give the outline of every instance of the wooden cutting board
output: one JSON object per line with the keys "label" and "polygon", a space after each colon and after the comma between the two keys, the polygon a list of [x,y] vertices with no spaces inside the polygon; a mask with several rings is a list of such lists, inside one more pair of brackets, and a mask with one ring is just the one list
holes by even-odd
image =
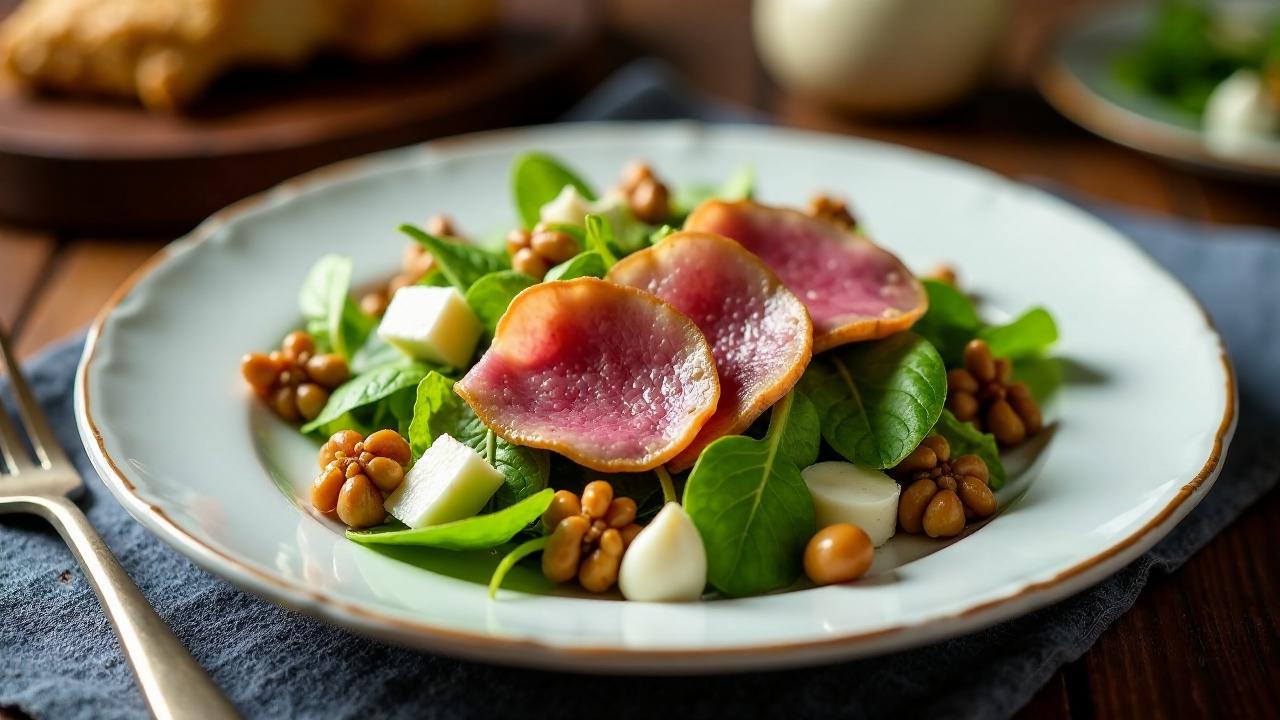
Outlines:
{"label": "wooden cutting board", "polygon": [[[163,234],[184,231],[220,207],[300,173],[347,157],[465,131],[548,120],[564,109],[598,72],[598,63],[589,62],[599,24],[591,0],[506,0],[499,28],[487,39],[466,45],[426,50],[410,60],[387,65],[361,65],[337,58],[321,58],[300,72],[241,71],[221,79],[197,105],[181,116],[151,113],[134,104],[117,101],[28,95],[7,83],[0,83],[0,220],[50,230],[96,233]],[[0,0],[0,15],[11,11],[17,0]]]}

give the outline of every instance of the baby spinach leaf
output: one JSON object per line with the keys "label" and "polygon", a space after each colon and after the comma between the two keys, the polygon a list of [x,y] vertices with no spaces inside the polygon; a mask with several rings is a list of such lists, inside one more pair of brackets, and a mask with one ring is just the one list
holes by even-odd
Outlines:
{"label": "baby spinach leaf", "polygon": [[929,305],[926,314],[912,327],[912,331],[929,341],[939,352],[948,366],[954,367],[961,364],[965,345],[974,338],[982,327],[982,323],[970,298],[949,284],[940,281],[927,279],[922,281],[927,293]]}
{"label": "baby spinach leaf", "polygon": [[584,245],[587,251],[593,251],[598,253],[604,262],[606,270],[611,267],[618,261],[610,246],[614,239],[613,229],[609,222],[599,215],[587,215],[585,219],[586,232]]}
{"label": "baby spinach leaf", "polygon": [[569,280],[581,277],[590,277],[603,278],[607,271],[604,259],[599,252],[594,250],[581,253],[566,261],[551,268],[544,277],[546,281],[563,280]]}
{"label": "baby spinach leaf", "polygon": [[808,457],[810,447],[817,445],[816,426],[809,421],[797,422],[796,408],[804,402],[794,391],[776,404],[772,410],[768,430],[762,441],[743,436],[729,436],[718,439],[703,451],[690,474],[682,500],[705,543],[708,561],[708,581],[721,592],[735,596],[753,595],[783,588],[800,576],[803,549],[816,530],[814,505],[797,461]]}
{"label": "baby spinach leaf", "polygon": [[445,278],[462,293],[466,293],[469,288],[484,275],[502,270],[509,269],[509,261],[505,255],[472,245],[433,236],[411,225],[405,224],[398,229],[424,246],[431,254]]}
{"label": "baby spinach leaf", "polygon": [[539,220],[542,206],[554,199],[567,186],[571,185],[589,201],[596,199],[596,195],[590,187],[572,171],[550,156],[540,152],[531,152],[520,156],[515,160],[512,170],[512,184],[514,200],[521,219],[526,228],[532,228]]}
{"label": "baby spinach leaf", "polygon": [[335,255],[328,255],[320,258],[310,269],[299,294],[299,309],[308,330],[321,348],[331,350],[349,360],[353,354],[363,343],[376,324],[375,320],[361,311],[349,297],[352,272],[351,259]]}
{"label": "baby spinach leaf", "polygon": [[1006,482],[1006,474],[1001,461],[994,436],[978,431],[972,424],[960,421],[948,410],[944,409],[933,431],[946,439],[950,445],[952,458],[968,454],[975,454],[987,464],[990,487],[999,490]]}
{"label": "baby spinach leaf", "polygon": [[928,340],[936,347],[949,367],[956,367],[962,364],[964,346],[975,337],[986,340],[994,355],[1016,360],[1040,354],[1058,339],[1057,325],[1047,310],[1036,306],[1009,323],[995,326],[984,324],[979,317],[971,299],[950,285],[936,280],[923,280],[929,299],[929,309],[911,330]]}
{"label": "baby spinach leaf", "polygon": [[502,270],[485,275],[478,279],[465,293],[466,302],[481,320],[491,336],[495,332],[498,321],[506,311],[512,299],[522,291],[535,284],[536,280],[522,273],[510,270]]}
{"label": "baby spinach leaf", "polygon": [[433,287],[450,287],[453,285],[438,267],[431,270],[416,283],[417,285]]}
{"label": "baby spinach leaf", "polygon": [[988,342],[993,355],[1015,359],[1033,356],[1041,353],[1058,340],[1058,331],[1055,321],[1048,311],[1041,307],[1036,307],[1027,311],[1008,324],[983,328],[977,335]]}
{"label": "baby spinach leaf", "polygon": [[516,547],[503,557],[491,576],[488,588],[488,596],[490,600],[495,599],[498,591],[510,570],[526,557],[536,552],[542,551],[549,542],[550,536],[544,535],[528,540]]}
{"label": "baby spinach leaf", "polygon": [[782,437],[781,451],[787,455],[801,469],[815,463],[819,455],[821,443],[821,424],[816,407],[810,399],[798,390],[793,390],[788,430]]}
{"label": "baby spinach leaf", "polygon": [[548,488],[495,512],[437,525],[405,530],[403,526],[389,525],[362,531],[347,531],[347,538],[360,543],[425,546],[453,550],[477,550],[493,548],[508,542],[542,515],[550,505],[555,492]]}
{"label": "baby spinach leaf", "polygon": [[409,363],[402,365],[384,366],[354,377],[334,390],[325,406],[316,418],[302,427],[303,433],[310,433],[354,410],[366,407],[390,397],[396,392],[415,387],[429,371],[428,367],[420,363]]}
{"label": "baby spinach leaf", "polygon": [[370,333],[366,340],[354,354],[350,362],[351,370],[356,375],[362,374],[381,366],[398,363],[407,364],[413,361],[407,355],[388,343],[375,333]]}
{"label": "baby spinach leaf", "polygon": [[821,422],[822,434],[830,446],[851,463],[873,468],[893,467],[915,449],[936,422],[943,408],[946,392],[946,370],[941,357],[929,342],[911,333],[900,333],[878,341],[846,345],[814,357],[800,382],[801,389],[815,403]]}
{"label": "baby spinach leaf", "polygon": [[507,507],[546,488],[549,476],[550,457],[546,451],[515,445],[495,435],[453,391],[454,381],[435,371],[424,376],[418,387],[412,422],[409,426],[408,436],[414,457],[418,457],[442,434],[447,434],[478,452],[504,475],[505,482],[495,495],[492,504],[496,507]]}

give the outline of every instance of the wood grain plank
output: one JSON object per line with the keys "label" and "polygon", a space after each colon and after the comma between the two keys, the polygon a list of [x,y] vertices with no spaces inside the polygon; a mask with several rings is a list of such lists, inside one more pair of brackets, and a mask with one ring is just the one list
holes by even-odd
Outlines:
{"label": "wood grain plank", "polygon": [[80,331],[89,323],[112,294],[138,267],[164,244],[160,241],[94,240],[79,240],[71,243],[60,253],[48,279],[40,289],[17,342],[17,351],[20,357],[28,357],[51,343]]}
{"label": "wood grain plank", "polygon": [[1276,717],[1280,715],[1280,624],[1276,598],[1280,598],[1280,492],[1273,492],[1215,539],[1174,575],[1154,577],[1134,608],[1119,619],[1083,658],[1089,679],[1092,714],[1101,717]]}
{"label": "wood grain plank", "polygon": [[1019,720],[1070,720],[1073,716],[1065,677],[1062,672],[1058,672],[1015,716]]}
{"label": "wood grain plank", "polygon": [[22,230],[0,225],[0,265],[3,269],[3,279],[0,283],[0,325],[16,336],[20,328],[20,319],[57,248],[56,240],[49,234]]}
{"label": "wood grain plank", "polygon": [[1195,180],[1194,189],[1197,199],[1203,208],[1203,219],[1212,222],[1252,225],[1280,228],[1280,186],[1274,183],[1268,184],[1199,176]]}

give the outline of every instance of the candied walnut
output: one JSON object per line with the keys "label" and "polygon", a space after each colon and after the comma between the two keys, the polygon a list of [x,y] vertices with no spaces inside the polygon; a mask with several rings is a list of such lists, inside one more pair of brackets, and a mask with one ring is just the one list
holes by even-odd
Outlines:
{"label": "candied walnut", "polygon": [[577,239],[570,234],[547,224],[539,223],[531,230],[520,228],[512,230],[506,237],[506,249],[511,261],[513,269],[541,281],[550,268],[574,257],[581,249]]}
{"label": "candied walnut", "polygon": [[313,507],[324,514],[335,513],[344,524],[357,529],[379,524],[386,519],[384,504],[386,497],[402,483],[411,459],[410,447],[407,441],[394,430],[384,429],[371,434],[366,438],[356,431],[344,430],[334,433],[320,448],[318,459],[321,470],[313,482],[310,497]]}
{"label": "candied walnut", "polygon": [[608,591],[616,582],[623,554],[642,527],[635,523],[637,508],[635,501],[627,497],[614,497],[613,488],[607,481],[599,480],[587,484],[581,496],[567,490],[557,491],[550,506],[543,516],[543,523],[552,532],[542,555],[542,568],[545,577],[555,582],[564,582],[577,578],[580,585],[590,592],[600,593]]}
{"label": "candied walnut", "polygon": [[857,223],[855,218],[849,210],[846,202],[839,198],[824,194],[819,194],[812,197],[809,204],[809,214],[816,218],[826,220],[841,227],[849,229],[856,227]]}
{"label": "candied walnut", "polygon": [[315,343],[311,335],[302,331],[296,331],[285,337],[280,350],[268,353],[252,352],[243,356],[241,363],[241,374],[262,400],[268,404],[281,418],[291,422],[314,419],[324,407],[332,390],[346,381],[349,376],[349,369],[345,360],[337,354],[315,354]]}
{"label": "candied walnut", "polygon": [[987,518],[997,511],[997,501],[989,486],[989,473],[985,462],[976,455],[963,455],[952,459],[949,443],[940,435],[930,435],[905,459],[890,471],[904,486],[898,506],[899,525],[906,533],[917,534],[922,532],[933,538],[947,538],[960,535],[969,520]]}
{"label": "candied walnut", "polygon": [[954,287],[958,287],[958,278],[955,268],[951,265],[943,263],[935,266],[925,273],[924,278],[938,281]]}
{"label": "candied walnut", "polygon": [[626,199],[632,214],[646,223],[655,224],[663,222],[670,218],[670,193],[667,185],[658,178],[647,163],[637,161],[631,163],[624,169],[623,178],[617,188]]}
{"label": "candied walnut", "polygon": [[964,358],[965,367],[949,371],[947,407],[959,420],[972,423],[979,429],[991,433],[1002,446],[1013,447],[1041,430],[1043,424],[1041,412],[1030,390],[1024,383],[1011,381],[1012,363],[1006,358],[994,358],[987,343],[982,340],[973,340],[965,347]]}

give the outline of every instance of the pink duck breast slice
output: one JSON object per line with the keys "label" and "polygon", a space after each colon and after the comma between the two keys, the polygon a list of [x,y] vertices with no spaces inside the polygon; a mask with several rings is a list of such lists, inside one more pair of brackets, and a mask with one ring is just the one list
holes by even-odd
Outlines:
{"label": "pink duck breast slice", "polygon": [[692,319],[712,345],[722,394],[716,411],[692,443],[667,464],[675,472],[692,466],[703,448],[719,437],[742,433],[755,419],[793,388],[811,358],[813,327],[804,305],[765,264],[732,239],[712,233],[684,231],[671,235],[657,245],[624,258],[609,271],[608,279],[653,293]]}
{"label": "pink duck breast slice", "polygon": [[645,292],[595,278],[537,284],[518,295],[498,324],[492,345],[454,389],[495,433],[512,443],[559,452],[579,464],[603,472],[645,471],[663,464],[689,445],[716,408],[721,391],[710,346],[695,324],[670,305]]}
{"label": "pink duck breast slice", "polygon": [[698,207],[688,218],[684,229],[719,233],[735,240],[760,258],[806,306],[814,324],[814,352],[820,352],[845,343],[885,337],[909,328],[927,311],[927,296],[921,283],[900,260],[859,233],[791,209],[766,207],[752,202],[707,201]]}

